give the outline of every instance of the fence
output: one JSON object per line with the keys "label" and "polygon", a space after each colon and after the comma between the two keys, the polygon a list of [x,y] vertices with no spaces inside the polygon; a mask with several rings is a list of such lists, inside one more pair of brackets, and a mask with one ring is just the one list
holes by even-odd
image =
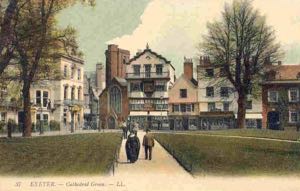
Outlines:
{"label": "fence", "polygon": [[113,156],[112,162],[110,166],[109,170],[112,174],[114,176],[116,168],[118,167],[118,162],[120,150],[122,143],[123,138],[121,134],[120,136],[120,143],[116,149]]}
{"label": "fence", "polygon": [[195,165],[194,163],[189,161],[185,155],[179,152],[172,148],[172,146],[168,143],[166,143],[160,140],[159,138],[155,137],[155,138],[158,142],[167,152],[173,156],[173,157],[185,170],[193,175],[193,173],[195,169]]}

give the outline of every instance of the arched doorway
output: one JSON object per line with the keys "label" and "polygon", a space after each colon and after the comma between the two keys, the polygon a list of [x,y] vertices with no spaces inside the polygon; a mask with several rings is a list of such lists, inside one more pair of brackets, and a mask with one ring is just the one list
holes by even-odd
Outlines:
{"label": "arched doorway", "polygon": [[268,128],[274,130],[279,130],[280,128],[280,116],[279,112],[275,111],[272,111],[268,113],[267,120],[268,124]]}
{"label": "arched doorway", "polygon": [[108,124],[108,128],[111,129],[115,129],[116,127],[116,121],[114,117],[110,116],[108,119],[107,124]]}

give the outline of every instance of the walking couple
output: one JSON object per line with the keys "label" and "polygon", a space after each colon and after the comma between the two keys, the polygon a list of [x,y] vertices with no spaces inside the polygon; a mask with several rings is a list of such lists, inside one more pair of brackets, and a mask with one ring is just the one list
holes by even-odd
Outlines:
{"label": "walking couple", "polygon": [[[138,159],[140,148],[140,143],[139,139],[135,133],[134,132],[130,132],[130,134],[127,139],[126,144],[126,150],[127,160],[131,162],[129,163],[133,163],[137,161]],[[144,147],[145,153],[145,157],[146,161],[147,159],[151,160],[152,158],[152,149],[154,146],[154,139],[153,135],[149,133],[151,131],[148,129],[147,128],[146,133],[143,138],[143,142],[142,144]]]}

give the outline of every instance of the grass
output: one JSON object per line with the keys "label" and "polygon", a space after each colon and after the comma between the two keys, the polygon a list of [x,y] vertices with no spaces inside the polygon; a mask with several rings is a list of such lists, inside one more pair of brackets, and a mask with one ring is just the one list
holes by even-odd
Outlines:
{"label": "grass", "polygon": [[270,140],[261,140],[221,137],[194,135],[156,133],[155,137],[183,166],[193,174],[198,175],[279,175],[300,175],[300,144],[296,142],[297,143],[282,142]]}
{"label": "grass", "polygon": [[292,131],[279,131],[264,129],[230,129],[226,130],[219,130],[207,131],[203,131],[187,132],[193,134],[193,133],[202,134],[220,135],[229,136],[236,136],[251,137],[268,138],[273,139],[290,140],[297,141],[295,140],[300,140],[300,132]]}
{"label": "grass", "polygon": [[8,139],[4,138],[0,139],[0,157],[1,161],[0,170],[0,175],[17,175],[21,176],[26,175],[34,176],[47,175],[84,175],[103,174],[108,173],[112,165],[114,159],[114,155],[120,146],[121,142],[121,134],[117,133],[96,133],[92,134],[82,134],[58,136],[39,137],[27,138],[18,138]]}

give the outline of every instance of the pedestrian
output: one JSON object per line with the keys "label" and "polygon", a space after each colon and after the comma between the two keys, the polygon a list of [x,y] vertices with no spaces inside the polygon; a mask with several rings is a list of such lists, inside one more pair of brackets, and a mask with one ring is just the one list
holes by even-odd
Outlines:
{"label": "pedestrian", "polygon": [[133,131],[136,136],[137,136],[137,132],[139,129],[139,123],[135,122],[134,124]]}
{"label": "pedestrian", "polygon": [[123,133],[123,139],[127,139],[127,135],[128,129],[125,121],[124,121],[120,123],[120,128],[122,129]]}
{"label": "pedestrian", "polygon": [[150,132],[150,130],[148,129],[146,129],[146,134],[144,136],[143,140],[143,144],[145,152],[145,160],[149,159],[150,161],[152,158],[152,149],[154,146],[154,138],[152,134],[148,132]]}
{"label": "pedestrian", "polygon": [[125,147],[126,149],[127,161],[130,161],[128,162],[133,163],[137,161],[139,154],[140,146],[140,142],[137,136],[132,132],[131,131],[127,139]]}

